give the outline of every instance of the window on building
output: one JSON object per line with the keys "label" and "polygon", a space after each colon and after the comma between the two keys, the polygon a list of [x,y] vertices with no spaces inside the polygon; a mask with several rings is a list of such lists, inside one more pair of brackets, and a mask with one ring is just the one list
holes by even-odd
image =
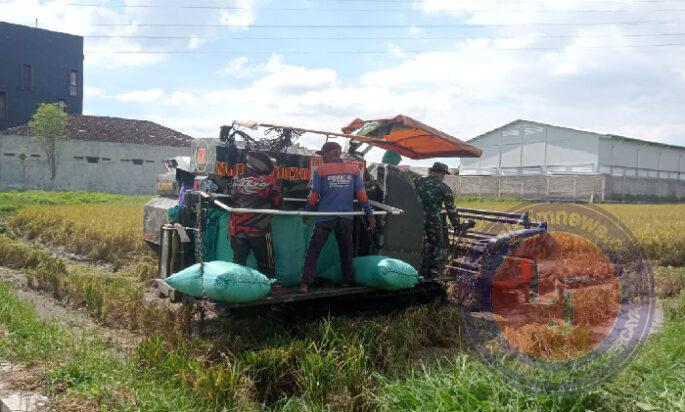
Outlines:
{"label": "window on building", "polygon": [[30,157],[33,158],[39,158],[42,156],[38,154],[31,154]]}
{"label": "window on building", "polygon": [[98,163],[99,161],[99,157],[93,157],[87,156],[86,159],[88,163]]}
{"label": "window on building", "polygon": [[32,66],[27,64],[23,64],[25,65],[22,65],[22,89],[25,90],[31,90],[32,88]]}
{"label": "window on building", "polygon": [[65,99],[58,99],[58,104],[63,112],[64,111],[66,110],[66,103]]}
{"label": "window on building", "polygon": [[5,119],[7,116],[7,97],[5,92],[0,92],[0,119]]}
{"label": "window on building", "polygon": [[70,70],[69,85],[69,95],[72,96],[78,96],[78,71],[74,70]]}
{"label": "window on building", "polygon": [[107,157],[102,157],[101,160],[106,161],[111,161],[111,159]]}
{"label": "window on building", "polygon": [[132,163],[135,165],[142,165],[144,161],[143,159],[132,159]]}
{"label": "window on building", "polygon": [[74,156],[73,158],[76,160],[82,160],[85,158],[82,156]]}

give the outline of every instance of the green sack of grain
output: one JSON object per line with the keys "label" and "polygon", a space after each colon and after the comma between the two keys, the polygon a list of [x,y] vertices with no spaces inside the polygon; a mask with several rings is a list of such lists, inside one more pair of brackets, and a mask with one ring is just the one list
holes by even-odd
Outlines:
{"label": "green sack of grain", "polygon": [[[401,260],[383,256],[373,255],[353,258],[353,269],[356,283],[360,285],[386,290],[393,290],[410,288],[416,285],[421,279],[416,269],[407,263]],[[339,267],[332,267],[319,276],[337,283],[342,281]]]}
{"label": "green sack of grain", "polygon": [[[278,284],[289,287],[298,285],[301,278],[306,249],[315,223],[311,218],[306,225],[300,216],[273,216],[271,220],[273,246],[276,276]],[[233,253],[228,240],[228,227],[230,223],[230,215],[226,211],[213,209],[208,212],[205,225],[206,231],[204,243],[204,253],[205,259],[212,260],[233,261]],[[334,236],[330,236],[321,253],[317,266],[317,273],[323,272],[331,266],[339,264],[339,255]],[[257,268],[257,263],[253,253],[250,253],[247,263],[248,267]]]}
{"label": "green sack of grain", "polygon": [[213,261],[204,263],[204,276],[200,277],[200,263],[193,265],[169,277],[165,280],[168,285],[181,292],[197,298],[203,297],[203,285],[205,296],[210,299],[216,301],[235,303],[242,303],[254,301],[265,297],[270,291],[271,285],[274,281],[269,279],[264,275],[253,269],[230,262],[220,261]]}

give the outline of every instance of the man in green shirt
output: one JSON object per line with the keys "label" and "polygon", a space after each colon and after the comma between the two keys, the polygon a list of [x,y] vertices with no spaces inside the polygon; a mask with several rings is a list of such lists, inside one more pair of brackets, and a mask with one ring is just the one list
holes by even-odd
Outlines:
{"label": "man in green shirt", "polygon": [[417,192],[423,204],[425,215],[425,234],[422,255],[421,275],[425,278],[433,278],[438,275],[441,262],[442,222],[440,214],[444,203],[450,223],[456,228],[460,227],[459,217],[454,202],[454,195],[450,187],[442,181],[450,173],[447,165],[436,161],[429,171],[429,176],[418,178],[415,182]]}

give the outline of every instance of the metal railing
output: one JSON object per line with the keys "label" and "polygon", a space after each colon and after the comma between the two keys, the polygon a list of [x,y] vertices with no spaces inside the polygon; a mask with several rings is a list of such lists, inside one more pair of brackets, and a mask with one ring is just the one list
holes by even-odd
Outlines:
{"label": "metal railing", "polygon": [[[230,206],[217,198],[225,199],[227,195],[216,195],[197,190],[193,190],[188,193],[210,200],[215,206],[232,213],[257,213],[270,215],[293,216],[364,216],[365,212],[361,211],[339,212],[326,212],[295,210],[262,209],[246,208],[238,208]],[[401,209],[397,208],[374,201],[369,200],[369,205],[382,210],[373,210],[373,215],[379,216],[392,215],[400,215],[405,212]],[[293,202],[306,202],[306,199],[298,198],[284,198],[284,201]]]}

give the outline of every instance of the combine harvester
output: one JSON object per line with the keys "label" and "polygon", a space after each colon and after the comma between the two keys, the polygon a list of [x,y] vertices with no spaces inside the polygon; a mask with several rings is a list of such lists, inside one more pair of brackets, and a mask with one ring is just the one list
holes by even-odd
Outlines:
{"label": "combine harvester", "polygon": [[[297,293],[307,241],[313,223],[303,223],[302,216],[315,216],[320,212],[307,212],[302,209],[309,190],[310,175],[323,161],[317,154],[296,144],[298,139],[319,137],[318,146],[326,139],[347,139],[347,148],[342,160],[359,166],[378,225],[374,231],[368,231],[362,210],[354,212],[354,256],[379,255],[399,259],[418,269],[420,265],[425,219],[422,205],[415,191],[412,175],[391,164],[367,164],[363,157],[374,147],[394,151],[413,160],[450,157],[479,157],[482,150],[401,114],[393,118],[368,121],[357,119],[338,133],[271,124],[235,121],[229,126],[222,126],[219,138],[196,139],[192,144],[190,158],[175,158],[166,162],[169,172],[158,179],[157,196],[145,205],[144,237],[160,254],[158,287],[161,295],[176,301],[195,302],[169,287],[163,279],[191,265],[216,260],[232,261],[227,236],[227,222],[231,213],[249,211],[230,207],[230,187],[232,178],[244,171],[247,151],[263,151],[274,159],[276,166],[273,173],[281,186],[285,202],[280,210],[248,210],[274,215],[272,221],[276,268],[279,283],[292,289],[246,303],[212,302],[201,298],[204,307],[236,310],[299,303],[323,307],[341,301],[357,305],[366,300],[377,301],[384,298],[399,301],[408,296],[410,303],[419,303],[445,296],[446,287],[451,281],[476,285],[482,296],[489,296],[493,282],[492,275],[501,265],[518,267],[515,277],[501,284],[505,288],[526,288],[535,275],[536,261],[525,256],[510,257],[506,254],[524,240],[546,233],[545,221],[531,221],[527,214],[459,208],[460,217],[471,221],[444,234],[444,252],[448,257],[440,276],[435,279],[425,279],[410,289],[382,290],[361,286],[341,287],[332,282],[317,284],[306,294]],[[332,235],[319,260],[318,273],[339,267],[337,248]],[[480,226],[506,225],[507,231],[500,233],[475,230],[473,224],[484,222]],[[260,131],[264,131],[262,138],[253,137]]]}

